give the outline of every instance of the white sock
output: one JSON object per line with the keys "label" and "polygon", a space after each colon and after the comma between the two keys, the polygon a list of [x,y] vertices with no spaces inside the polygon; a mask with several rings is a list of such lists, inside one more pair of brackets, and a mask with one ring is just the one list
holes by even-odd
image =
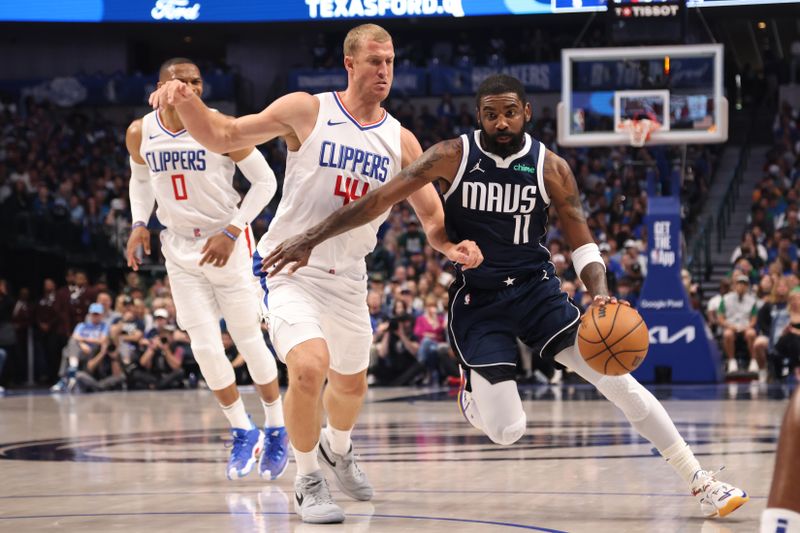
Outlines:
{"label": "white sock", "polygon": [[791,510],[779,508],[767,508],[762,512],[760,530],[761,533],[774,533],[778,532],[785,533],[800,533],[800,513]]}
{"label": "white sock", "polygon": [[702,468],[687,443],[682,439],[660,452],[666,461],[685,479],[687,483],[691,485],[694,476],[697,471]]}
{"label": "white sock", "polygon": [[328,424],[325,430],[331,450],[338,455],[346,455],[350,449],[352,428],[349,430],[339,430]]}
{"label": "white sock", "polygon": [[262,399],[261,400],[265,415],[265,426],[270,428],[281,427],[285,425],[282,407],[282,400],[279,395],[276,400],[270,403],[268,403]]}
{"label": "white sock", "polygon": [[319,443],[317,443],[310,452],[300,452],[292,445],[296,466],[296,472],[298,476],[304,476],[320,470],[320,466],[318,462],[318,449]]}
{"label": "white sock", "polygon": [[251,429],[254,427],[247,414],[241,396],[235,402],[228,406],[221,406],[222,409],[232,428],[247,429]]}

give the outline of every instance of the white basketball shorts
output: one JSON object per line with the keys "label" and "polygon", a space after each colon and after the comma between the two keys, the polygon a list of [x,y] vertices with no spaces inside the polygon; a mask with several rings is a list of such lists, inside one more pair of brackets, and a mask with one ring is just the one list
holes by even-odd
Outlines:
{"label": "white basketball shorts", "polygon": [[252,322],[257,328],[261,318],[260,300],[263,291],[251,273],[251,254],[252,238],[247,227],[236,241],[234,250],[225,266],[217,267],[208,263],[197,266],[202,256],[201,250],[208,238],[187,238],[166,230],[161,232],[162,252],[165,258],[179,327],[185,330],[225,318],[226,322],[244,325]]}
{"label": "white basketball shorts", "polygon": [[267,278],[267,290],[264,297],[269,319],[271,339],[279,357],[286,363],[286,356],[292,348],[305,341],[321,337],[327,342],[330,358],[330,368],[343,375],[351,375],[365,370],[369,364],[369,353],[372,340],[371,324],[366,299],[367,290],[366,275],[362,273],[352,274],[331,274],[312,267],[304,267],[291,275],[281,273],[272,278]]}

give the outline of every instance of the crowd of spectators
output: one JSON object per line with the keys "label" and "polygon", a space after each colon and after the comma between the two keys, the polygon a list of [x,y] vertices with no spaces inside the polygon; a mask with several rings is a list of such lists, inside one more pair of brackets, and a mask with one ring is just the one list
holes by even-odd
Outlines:
{"label": "crowd of spectators", "polygon": [[719,293],[708,301],[706,312],[710,323],[721,340],[729,374],[739,372],[741,362],[750,371],[759,373],[760,380],[779,379],[793,371],[800,380],[800,281],[798,267],[798,248],[800,238],[800,112],[784,102],[777,113],[773,127],[773,146],[769,151],[763,166],[763,174],[753,191],[751,212],[741,242],[731,254],[731,274],[722,280]]}

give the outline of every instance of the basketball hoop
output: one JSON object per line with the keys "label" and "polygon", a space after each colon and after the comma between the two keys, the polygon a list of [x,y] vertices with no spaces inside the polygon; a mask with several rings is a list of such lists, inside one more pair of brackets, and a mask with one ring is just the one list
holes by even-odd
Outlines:
{"label": "basketball hoop", "polygon": [[626,119],[620,122],[618,129],[628,132],[630,139],[630,145],[636,147],[643,147],[649,139],[652,133],[660,128],[661,124],[657,121],[645,118],[641,119]]}

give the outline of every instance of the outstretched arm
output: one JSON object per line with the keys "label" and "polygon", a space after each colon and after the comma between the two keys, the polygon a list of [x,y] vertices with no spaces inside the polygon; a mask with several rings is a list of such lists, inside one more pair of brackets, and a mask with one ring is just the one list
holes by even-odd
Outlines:
{"label": "outstretched arm", "polygon": [[165,83],[151,94],[149,101],[154,108],[161,106],[174,105],[184,125],[193,138],[212,152],[227,153],[260,144],[280,136],[286,138],[290,149],[296,149],[313,128],[319,108],[319,100],[308,93],[291,93],[276,100],[260,113],[237,118],[230,117],[208,108],[186,83],[178,80],[172,80]]}
{"label": "outstretched arm", "polygon": [[[451,261],[461,264],[464,269],[475,268],[482,263],[483,257],[477,245],[472,241],[467,240],[456,243],[450,241],[446,232],[444,212],[441,200],[432,183],[425,185],[409,196],[408,200],[418,217],[425,232],[429,244],[436,250],[443,254]],[[422,155],[422,149],[416,137],[408,130],[404,128],[401,131],[402,155],[402,163],[403,169],[415,161]]]}
{"label": "outstretched arm", "polygon": [[378,217],[394,204],[404,199],[416,191],[438,179],[452,180],[460,165],[462,144],[460,138],[440,142],[430,148],[418,159],[403,170],[386,184],[370,192],[358,200],[347,204],[304,233],[286,241],[274,249],[262,262],[265,271],[274,265],[270,277],[291,263],[295,263],[289,270],[289,274],[307,264],[311,252],[315,246],[334,236],[364,224]]}
{"label": "outstretched arm", "polygon": [[587,224],[576,180],[567,162],[551,151],[547,151],[544,166],[544,182],[551,204],[555,207],[562,230],[567,242],[573,251],[573,262],[581,279],[591,294],[603,304],[614,299],[609,297],[605,267],[591,233]]}

